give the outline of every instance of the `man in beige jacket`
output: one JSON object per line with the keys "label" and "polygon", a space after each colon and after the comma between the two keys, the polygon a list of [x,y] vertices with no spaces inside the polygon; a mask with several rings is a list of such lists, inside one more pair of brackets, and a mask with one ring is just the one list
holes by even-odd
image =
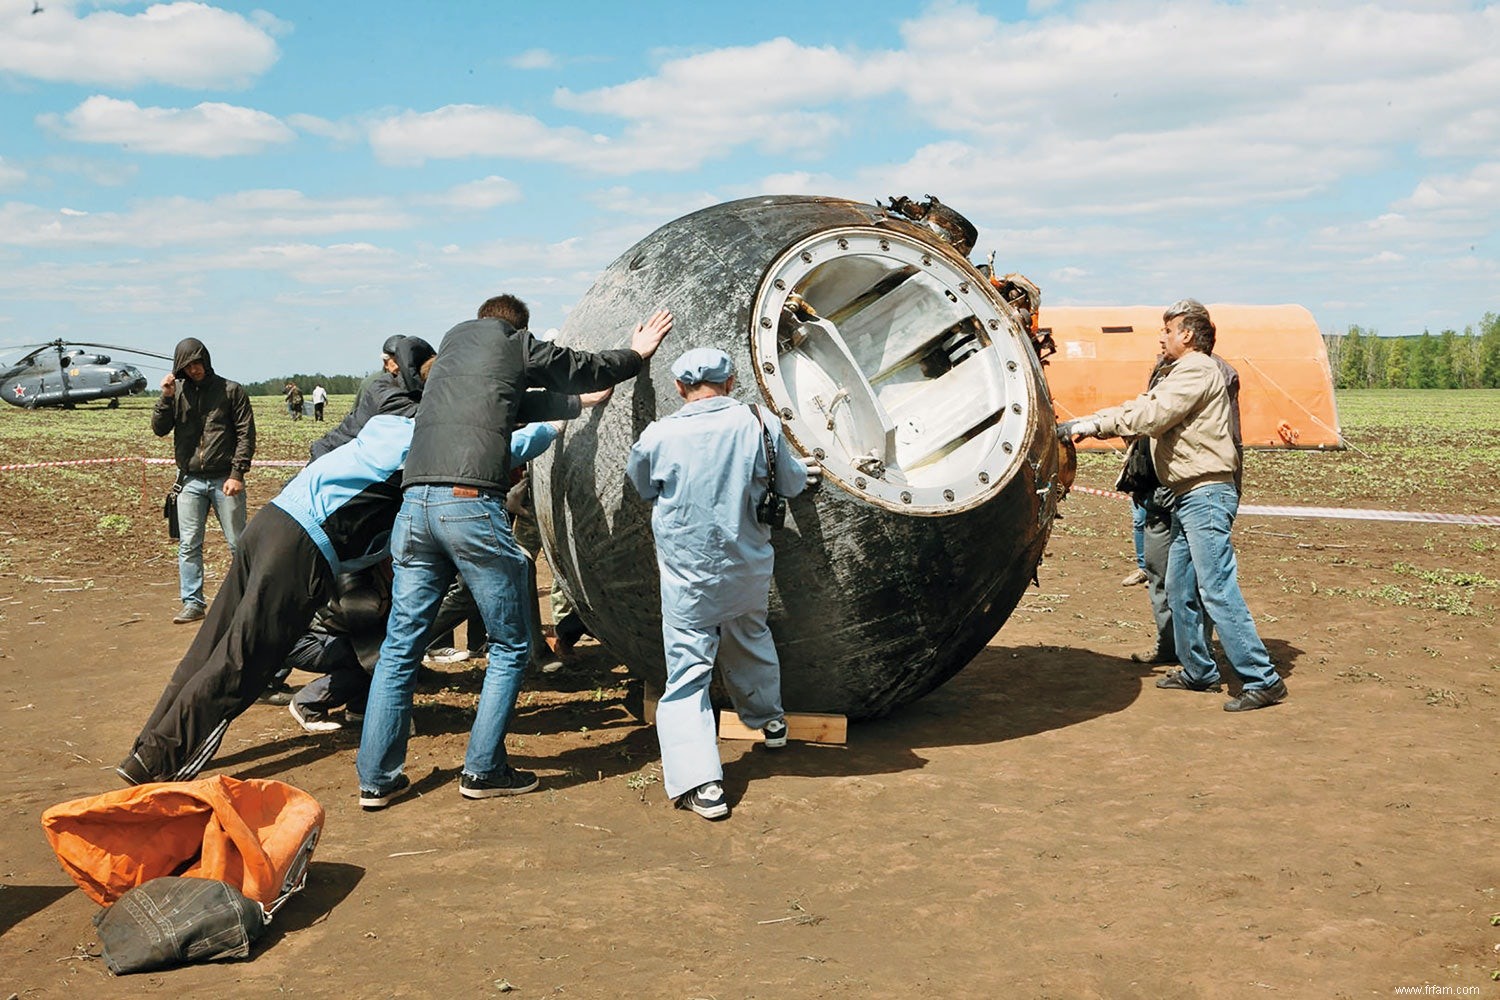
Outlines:
{"label": "man in beige jacket", "polygon": [[1204,636],[1203,616],[1206,611],[1216,625],[1227,658],[1244,683],[1240,695],[1224,703],[1226,712],[1259,709],[1285,700],[1288,691],[1271,662],[1238,586],[1236,559],[1230,535],[1238,504],[1237,476],[1240,459],[1232,431],[1232,406],[1223,371],[1212,355],[1216,331],[1206,309],[1169,317],[1160,337],[1163,354],[1170,366],[1152,389],[1130,401],[1059,425],[1058,437],[1148,436],[1157,478],[1173,496],[1166,586],[1180,668],[1157,679],[1157,688],[1193,691],[1221,691],[1219,673]]}

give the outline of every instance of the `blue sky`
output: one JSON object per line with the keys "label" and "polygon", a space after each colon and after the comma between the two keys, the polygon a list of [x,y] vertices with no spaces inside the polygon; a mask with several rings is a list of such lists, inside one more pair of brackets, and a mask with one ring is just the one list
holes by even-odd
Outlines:
{"label": "blue sky", "polygon": [[1052,305],[1161,304],[1189,294],[1204,301],[1305,304],[1326,332],[1357,324],[1391,335],[1464,328],[1500,306],[1500,5],[1476,3],[1049,2],[675,3],[363,2],[143,3],[0,0],[0,347],[62,337],[168,350],[183,335],[205,339],[221,372],[249,381],[296,371],[366,372],[391,332],[438,338],[491,294],[511,290],[532,303],[534,329],[558,326],[604,266],[660,224],[708,204],[761,193],[809,193],[864,199],[935,193],[981,228],[976,257],[1031,276]]}

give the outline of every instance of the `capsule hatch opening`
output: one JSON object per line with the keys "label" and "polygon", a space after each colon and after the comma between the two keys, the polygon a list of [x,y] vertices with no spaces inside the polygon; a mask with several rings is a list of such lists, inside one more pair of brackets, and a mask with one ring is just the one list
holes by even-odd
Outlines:
{"label": "capsule hatch opening", "polygon": [[1021,327],[1012,310],[987,291],[989,287],[944,254],[917,241],[884,231],[842,230],[820,234],[793,247],[771,265],[757,297],[752,343],[761,384],[800,447],[821,457],[830,476],[873,503],[919,514],[947,514],[979,503],[1009,481],[1022,457],[1034,401]]}

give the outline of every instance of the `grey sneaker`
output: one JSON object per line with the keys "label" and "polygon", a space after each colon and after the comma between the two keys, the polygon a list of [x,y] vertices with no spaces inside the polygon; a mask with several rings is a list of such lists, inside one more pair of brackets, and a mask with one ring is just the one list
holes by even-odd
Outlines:
{"label": "grey sneaker", "polygon": [[679,808],[690,809],[698,815],[711,820],[727,818],[730,812],[721,782],[707,782],[681,797],[677,804]]}
{"label": "grey sneaker", "polygon": [[428,650],[423,658],[425,662],[440,664],[448,664],[466,661],[471,657],[470,651],[451,647],[442,647]]}
{"label": "grey sneaker", "polygon": [[191,602],[184,602],[180,610],[172,620],[172,624],[185,624],[204,620],[206,612],[204,606]]}
{"label": "grey sneaker", "polygon": [[1238,697],[1226,701],[1223,706],[1225,711],[1236,712],[1252,710],[1267,707],[1284,701],[1288,695],[1288,691],[1283,681],[1279,678],[1272,684],[1265,687],[1243,689]]}
{"label": "grey sneaker", "polygon": [[508,766],[488,779],[482,779],[471,775],[466,772],[461,775],[460,790],[462,796],[471,799],[482,799],[494,797],[517,795],[532,791],[539,786],[539,780],[534,773],[516,769]]}
{"label": "grey sneaker", "polygon": [[765,724],[762,730],[766,749],[781,749],[787,745],[788,733],[788,727],[784,719],[775,719]]}

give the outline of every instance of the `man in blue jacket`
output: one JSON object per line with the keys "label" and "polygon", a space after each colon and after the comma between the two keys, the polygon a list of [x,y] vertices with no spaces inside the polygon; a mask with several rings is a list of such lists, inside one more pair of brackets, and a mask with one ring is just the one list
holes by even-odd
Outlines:
{"label": "man in blue jacket", "polygon": [[253,518],[241,538],[233,562],[203,625],[170,679],[155,708],[116,774],[128,783],[193,779],[212,758],[230,722],[257,699],[315,613],[331,599],[335,578],[369,567],[385,558],[392,524],[400,501],[400,477],[410,444],[413,419],[379,414],[368,421],[355,440],[307,466]]}
{"label": "man in blue jacket", "polygon": [[[538,387],[558,393],[595,392],[636,376],[671,327],[672,314],[661,310],[635,328],[629,348],[595,353],[570,350],[534,337],[528,330],[529,309],[516,297],[503,294],[485,302],[477,319],[459,324],[444,336],[418,415],[403,483],[404,498],[392,545],[394,580],[388,631],[372,681],[357,760],[361,807],[381,809],[411,784],[404,770],[412,699],[428,626],[455,573],[462,574],[484,619],[489,640],[487,669],[459,783],[463,797],[480,799],[524,793],[538,787],[536,775],[510,767],[503,741],[529,657],[531,609],[526,599],[527,558],[514,539],[504,503],[511,482],[510,435],[523,417],[528,388]],[[532,420],[576,417],[576,400],[574,411],[532,416]]]}
{"label": "man in blue jacket", "polygon": [[720,664],[725,687],[744,725],[762,729],[767,749],[784,747],[788,736],[780,698],[780,665],[766,617],[774,562],[770,527],[757,517],[757,506],[772,488],[781,496],[796,496],[822,472],[815,459],[798,460],[786,446],[775,414],[730,397],[735,383],[731,358],[719,349],[697,348],[684,353],[672,366],[678,392],[687,403],[680,410],[649,425],[631,450],[625,474],[643,498],[653,503],[652,527],[659,568],[667,678],[656,716],[665,792],[679,804],[710,820],[728,817],[709,690],[716,660]]}

